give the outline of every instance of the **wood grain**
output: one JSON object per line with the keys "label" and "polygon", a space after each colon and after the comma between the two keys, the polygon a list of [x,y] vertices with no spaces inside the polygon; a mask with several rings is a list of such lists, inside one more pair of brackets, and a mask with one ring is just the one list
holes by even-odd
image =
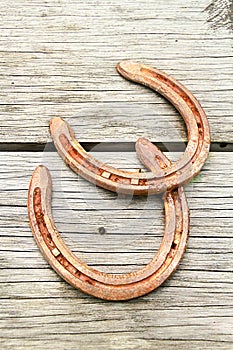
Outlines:
{"label": "wood grain", "polygon": [[206,11],[208,14],[208,20],[207,20],[213,30],[217,30],[223,27],[228,29],[232,31],[233,29],[233,5],[231,0],[216,0],[214,1],[213,1],[207,6]]}
{"label": "wood grain", "polygon": [[[186,187],[191,213],[191,230],[188,248],[181,266],[168,282],[157,291],[145,297],[125,303],[106,303],[90,297],[74,289],[59,278],[43,259],[33,239],[28,223],[26,202],[29,179],[36,165],[41,163],[51,168],[53,179],[53,210],[56,223],[67,244],[88,263],[104,271],[127,272],[144,265],[152,257],[163,236],[163,219],[162,202],[159,197],[151,199],[119,197],[90,185],[67,169],[56,153],[50,152],[51,148],[47,143],[44,153],[35,152],[50,140],[48,126],[50,118],[56,116],[64,117],[73,127],[79,140],[83,142],[103,143],[105,150],[118,150],[119,152],[96,152],[101,149],[97,144],[93,149],[97,158],[125,169],[141,167],[133,152],[126,153],[124,147],[142,135],[155,142],[163,142],[173,160],[179,155],[170,153],[186,140],[186,131],[179,115],[163,98],[146,89],[123,80],[115,71],[115,65],[122,59],[132,59],[156,67],[172,75],[193,92],[204,108],[210,122],[212,141],[221,142],[222,150],[232,149],[226,144],[233,143],[232,84],[232,6],[230,0],[182,0],[178,1],[146,0],[137,1],[101,0],[49,0],[0,0],[0,115],[0,149],[12,150],[16,152],[0,152],[0,340],[0,348],[6,350],[42,349],[115,350],[194,349],[231,350],[233,341],[232,226],[233,190],[233,153],[211,153],[208,162],[198,177]],[[20,148],[33,152],[19,152]]]}
{"label": "wood grain", "polygon": [[[156,197],[146,199],[140,198],[122,198],[102,189],[99,189],[78,177],[66,167],[56,152],[39,153],[29,152],[2,152],[0,156],[1,266],[0,272],[1,286],[1,319],[0,328],[2,349],[49,348],[72,349],[93,349],[141,349],[167,348],[184,349],[189,344],[194,349],[231,349],[233,341],[232,297],[233,293],[232,276],[232,214],[233,194],[232,189],[233,153],[211,153],[208,162],[198,177],[186,188],[191,214],[191,229],[188,248],[181,266],[172,277],[157,291],[137,300],[126,303],[101,302],[76,290],[60,279],[44,260],[34,241],[28,224],[26,202],[29,179],[35,166],[42,163],[50,168],[53,178],[53,212],[55,221],[67,244],[89,264],[105,271],[123,272],[130,271],[143,265],[152,257],[161,240],[163,232],[163,221],[162,200]],[[95,157],[114,165],[127,169],[136,169],[141,165],[133,152],[117,153],[95,152]],[[99,227],[105,227],[106,231],[104,235],[99,234]],[[169,157],[174,160],[180,155],[168,153]],[[3,164],[7,156],[9,160],[7,164]]]}
{"label": "wood grain", "polygon": [[123,80],[115,71],[116,64],[122,59],[133,59],[158,68],[172,75],[190,89],[200,101],[206,112],[209,119],[212,133],[212,140],[216,142],[232,142],[233,127],[232,102],[232,32],[223,26],[216,30],[212,30],[207,10],[209,0],[156,1],[152,0],[130,1],[77,1],[69,0],[53,1],[10,0],[0,2],[0,43],[1,63],[0,68],[1,98],[0,112],[2,121],[0,132],[1,143],[18,142],[46,143],[49,139],[48,124],[51,117],[58,116],[66,118],[74,128],[80,141],[108,142],[135,141],[141,135],[157,142],[186,141],[186,132],[180,116],[163,98],[146,89]]}

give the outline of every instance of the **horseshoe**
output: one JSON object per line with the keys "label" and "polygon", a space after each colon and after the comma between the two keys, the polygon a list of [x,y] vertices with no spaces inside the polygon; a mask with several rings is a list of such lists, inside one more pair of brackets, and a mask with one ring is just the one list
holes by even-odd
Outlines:
{"label": "horseshoe", "polygon": [[[169,165],[166,169],[158,168],[158,164],[149,172],[132,172],[120,170],[101,163],[86,152],[76,139],[71,127],[62,119],[58,117],[54,118],[50,121],[50,132],[58,152],[63,159],[75,172],[91,182],[99,186],[112,191],[126,194],[143,195],[161,193],[174,189],[188,182],[200,171],[206,160],[209,152],[210,142],[210,134],[208,122],[204,111],[195,97],[180,83],[173,78],[158,70],[145,65],[129,61],[122,61],[117,67],[118,72],[127,79],[144,85],[154,90],[169,100],[180,113],[186,123],[188,134],[188,142],[186,150],[178,161]],[[142,162],[153,162],[153,158],[157,157],[160,163],[160,153],[153,154],[151,160],[150,143],[144,138],[139,138],[136,144],[137,153]]]}
{"label": "horseshoe", "polygon": [[[58,274],[73,286],[81,290],[86,293],[99,298],[109,300],[127,300],[147,294],[159,286],[175,271],[183,256],[187,243],[189,228],[189,212],[185,194],[182,187],[171,191],[167,191],[164,196],[165,218],[166,222],[165,227],[165,233],[159,249],[152,260],[143,269],[126,274],[116,275],[101,272],[90,267],[72,253],[62,239],[53,221],[51,210],[51,191],[52,183],[50,174],[47,168],[43,166],[39,166],[35,170],[32,176],[29,188],[28,197],[28,212],[31,229],[39,247],[45,258]],[[158,169],[158,167],[165,169],[172,164],[159,149],[148,141],[148,145],[151,153],[155,152],[159,157],[159,163],[157,158],[152,159],[150,154],[150,162],[146,159],[144,163],[149,169]],[[144,152],[144,148],[139,148],[140,152]]]}

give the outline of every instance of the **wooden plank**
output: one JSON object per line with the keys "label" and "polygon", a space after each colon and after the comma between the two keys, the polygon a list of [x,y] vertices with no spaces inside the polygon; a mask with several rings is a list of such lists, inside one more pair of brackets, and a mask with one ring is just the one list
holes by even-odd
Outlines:
{"label": "wooden plank", "polygon": [[[209,0],[182,0],[178,2],[149,0],[133,1],[71,1],[64,0],[47,2],[42,0],[34,1],[28,0],[16,1],[11,0],[0,2],[1,21],[0,26],[0,41],[1,61],[0,70],[1,92],[1,124],[0,135],[1,143],[15,142],[20,143],[28,142],[45,143],[49,140],[48,124],[51,117],[56,116],[65,117],[73,126],[81,142],[134,141],[140,136],[145,136],[156,142],[165,142],[186,140],[185,128],[178,113],[161,97],[142,87],[129,83],[116,74],[115,65],[122,59],[134,59],[156,67],[172,75],[183,83],[193,92],[203,105],[209,118],[212,134],[212,140],[216,142],[232,142],[233,127],[232,104],[232,49],[231,45],[232,33],[222,12],[224,7],[229,10],[228,21],[230,17],[229,0],[221,0],[213,3],[211,8]],[[218,27],[212,25],[219,7]]]}
{"label": "wooden plank", "polygon": [[[156,349],[184,349],[188,346],[194,349],[231,349],[233,342],[233,322],[232,309],[233,284],[232,253],[233,153],[211,153],[207,163],[198,177],[186,187],[191,216],[191,229],[188,247],[182,263],[174,275],[158,290],[144,297],[129,302],[119,303],[101,301],[79,292],[60,279],[44,260],[34,241],[28,224],[26,203],[29,180],[35,166],[42,163],[48,166],[51,171],[53,179],[53,212],[55,221],[67,244],[89,264],[105,271],[124,272],[138,268],[149,261],[158,247],[163,233],[163,221],[162,202],[160,198],[122,198],[92,185],[78,177],[67,168],[56,152],[39,153],[27,152],[1,152],[0,157],[0,231],[1,241],[0,296],[1,300],[0,343],[3,349],[29,349],[33,347],[40,349],[55,347],[59,349]],[[94,156],[105,162],[127,169],[137,169],[140,165],[134,152],[117,153],[95,152]],[[99,227],[105,227],[106,231],[104,235],[99,234]],[[169,154],[170,159],[177,159],[179,154]]]}

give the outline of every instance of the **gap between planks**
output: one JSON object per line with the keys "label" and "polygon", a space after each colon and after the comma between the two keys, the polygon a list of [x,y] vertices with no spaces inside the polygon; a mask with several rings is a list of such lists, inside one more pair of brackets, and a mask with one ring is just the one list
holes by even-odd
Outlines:
{"label": "gap between planks", "polygon": [[[103,152],[135,152],[135,142],[83,142],[85,143],[80,143],[86,151]],[[8,143],[0,143],[0,152],[19,152],[17,151],[26,152],[43,152],[41,151],[50,152],[57,152],[52,142],[44,143],[16,143],[12,142]],[[184,152],[188,142],[152,142],[163,152]],[[210,148],[210,152],[233,152],[233,143],[225,142],[212,142]]]}

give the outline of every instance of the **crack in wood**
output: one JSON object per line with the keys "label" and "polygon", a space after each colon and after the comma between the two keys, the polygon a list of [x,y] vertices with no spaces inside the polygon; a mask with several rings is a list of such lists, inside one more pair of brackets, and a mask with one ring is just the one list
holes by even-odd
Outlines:
{"label": "crack in wood", "polygon": [[[135,152],[135,143],[133,142],[83,142],[85,143],[80,143],[85,150],[89,152],[91,151],[96,152]],[[31,142],[21,143],[0,143],[0,152],[57,152],[52,142],[44,143],[36,143]],[[153,142],[162,152],[184,152],[188,142]],[[211,142],[210,152],[233,152],[233,143],[223,142]]]}

